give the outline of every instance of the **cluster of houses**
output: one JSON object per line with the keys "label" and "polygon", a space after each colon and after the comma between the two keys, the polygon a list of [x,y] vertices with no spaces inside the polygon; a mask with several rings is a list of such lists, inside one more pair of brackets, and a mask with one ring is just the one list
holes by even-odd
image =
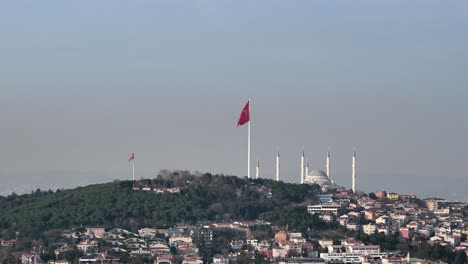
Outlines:
{"label": "cluster of houses", "polygon": [[[387,235],[398,235],[399,238],[411,243],[417,240],[427,240],[430,245],[439,244],[443,246],[451,246],[454,251],[462,250],[468,252],[468,242],[465,238],[468,234],[468,221],[464,217],[468,215],[466,203],[456,202],[449,202],[442,199],[432,198],[421,201],[410,195],[400,195],[396,193],[388,193],[380,191],[368,196],[358,197],[348,193],[318,195],[320,203],[308,206],[307,210],[311,214],[318,214],[321,219],[330,222],[335,221],[347,229],[370,235],[380,233]],[[327,258],[331,255],[321,255],[321,257]],[[355,252],[349,248],[348,252]]]}
{"label": "cluster of houses", "polygon": [[[182,257],[183,263],[196,264],[202,264],[203,262],[199,256],[199,249],[196,245],[194,240],[200,239],[199,235],[205,227],[189,227],[181,225],[172,228],[166,229],[142,228],[136,234],[121,228],[109,230],[99,227],[88,227],[80,231],[74,230],[65,230],[62,232],[63,242],[53,251],[58,260],[52,260],[47,263],[72,263],[62,258],[68,252],[72,252],[78,250],[83,256],[79,259],[79,263],[121,263],[123,257],[128,257],[133,260],[136,256],[146,260],[153,260],[157,263],[172,263],[174,254]],[[22,263],[43,263],[39,256],[43,252],[36,250],[36,251],[23,253],[21,257]],[[211,240],[212,236],[207,239]]]}
{"label": "cluster of houses", "polygon": [[142,186],[136,185],[132,187],[133,192],[134,191],[140,191],[153,192],[162,194],[164,193],[168,193],[179,194],[181,190],[180,189],[179,187],[172,187],[168,188],[164,187],[160,187]]}

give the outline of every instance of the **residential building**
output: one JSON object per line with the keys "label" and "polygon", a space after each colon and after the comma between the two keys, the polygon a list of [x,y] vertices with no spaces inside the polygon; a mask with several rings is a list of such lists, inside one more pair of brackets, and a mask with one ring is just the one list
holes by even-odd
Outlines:
{"label": "residential building", "polygon": [[308,213],[313,214],[331,214],[329,213],[336,215],[338,214],[338,211],[341,207],[342,206],[336,203],[323,203],[325,204],[314,205],[310,205],[307,207]]}

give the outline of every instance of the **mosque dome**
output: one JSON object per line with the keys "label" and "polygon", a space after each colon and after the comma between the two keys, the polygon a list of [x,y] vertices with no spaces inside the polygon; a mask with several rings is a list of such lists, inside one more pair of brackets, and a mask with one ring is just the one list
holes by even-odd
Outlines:
{"label": "mosque dome", "polygon": [[313,170],[309,171],[307,176],[316,177],[326,177],[328,178],[327,174],[322,170]]}
{"label": "mosque dome", "polygon": [[333,185],[333,184],[327,174],[322,170],[312,170],[308,172],[305,178],[305,182],[311,183],[313,184],[317,184],[323,187]]}

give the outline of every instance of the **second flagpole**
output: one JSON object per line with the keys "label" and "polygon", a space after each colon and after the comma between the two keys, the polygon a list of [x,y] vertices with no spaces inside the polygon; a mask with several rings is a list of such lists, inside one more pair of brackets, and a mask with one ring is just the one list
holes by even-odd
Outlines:
{"label": "second flagpole", "polygon": [[249,179],[250,177],[250,147],[251,127],[251,102],[249,98],[249,108],[248,110],[249,114],[248,131],[248,173],[247,175]]}

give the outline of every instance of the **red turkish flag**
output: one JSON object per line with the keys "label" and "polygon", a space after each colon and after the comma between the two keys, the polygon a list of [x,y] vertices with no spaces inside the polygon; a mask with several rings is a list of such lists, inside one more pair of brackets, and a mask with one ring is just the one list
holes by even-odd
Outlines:
{"label": "red turkish flag", "polygon": [[134,160],[134,153],[131,153],[129,160],[129,162],[132,160]]}
{"label": "red turkish flag", "polygon": [[238,121],[237,126],[241,126],[246,123],[250,121],[250,107],[249,105],[250,101],[248,101],[246,105],[244,107],[240,114]]}

